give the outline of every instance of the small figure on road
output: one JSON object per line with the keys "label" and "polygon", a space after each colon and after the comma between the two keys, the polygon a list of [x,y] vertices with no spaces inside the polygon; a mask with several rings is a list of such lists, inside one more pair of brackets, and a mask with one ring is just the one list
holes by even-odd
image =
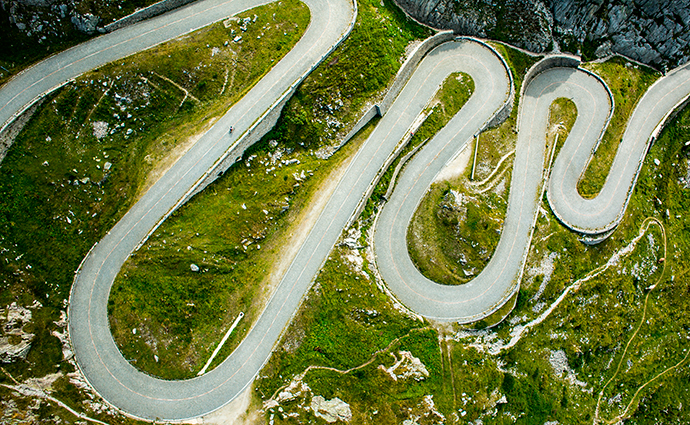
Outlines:
{"label": "small figure on road", "polygon": [[233,134],[232,133],[234,129],[234,128],[232,125],[229,130],[229,134]]}

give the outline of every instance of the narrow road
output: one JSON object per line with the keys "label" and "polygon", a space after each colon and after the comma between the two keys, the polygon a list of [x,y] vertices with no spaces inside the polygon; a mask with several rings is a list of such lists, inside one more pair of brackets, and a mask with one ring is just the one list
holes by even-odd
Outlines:
{"label": "narrow road", "polygon": [[[551,68],[537,75],[530,83],[521,101],[518,136],[505,224],[497,247],[490,261],[478,276],[464,285],[454,286],[441,285],[424,277],[414,265],[407,250],[406,232],[408,224],[426,191],[444,165],[472,139],[472,133],[465,131],[449,135],[442,131],[409,163],[390,200],[384,208],[376,224],[375,249],[378,265],[382,276],[395,296],[410,309],[430,319],[467,323],[480,320],[500,308],[517,292],[541,197],[543,180],[547,171],[545,161],[546,130],[550,104],[557,98],[569,98],[575,103],[578,113],[577,119],[555,162],[549,184],[548,199],[555,214],[568,228],[583,233],[597,235],[615,228],[624,213],[654,131],[668,116],[670,112],[690,95],[690,65],[676,70],[657,82],[640,101],[631,118],[605,185],[599,196],[588,201],[577,194],[576,185],[607,125],[612,109],[609,93],[602,80],[578,68]],[[467,118],[460,118],[465,110],[474,108],[469,102],[447,127],[461,126]],[[475,95],[483,92],[475,89]]]}
{"label": "narrow road", "polygon": [[[600,112],[609,108],[600,92],[604,88],[595,78],[575,69],[556,69],[544,72],[529,85],[521,110],[522,117],[505,228],[495,254],[485,271],[471,283],[458,287],[445,287],[423,279],[410,262],[405,240],[406,226],[424,192],[445,163],[499,110],[510,94],[510,75],[499,57],[484,45],[468,40],[444,43],[433,50],[423,60],[389,110],[356,155],[257,322],[242,343],[220,366],[203,376],[184,381],[165,381],[140,373],[123,358],[110,335],[106,304],[113,280],[130,253],[159,221],[236,141],[288,88],[314,66],[330,48],[344,38],[354,17],[353,4],[346,0],[305,0],[313,19],[301,41],[158,181],[87,256],[72,288],[69,312],[69,331],[78,364],[93,388],[109,402],[134,416],[152,420],[181,420],[197,417],[219,408],[244,391],[268,359],[275,344],[369,186],[414,119],[418,117],[445,77],[456,70],[469,73],[475,81],[475,92],[464,108],[409,164],[376,226],[376,251],[385,280],[405,304],[427,317],[445,320],[471,321],[499,307],[515,291],[529,243],[543,176],[545,123],[551,101],[562,96],[574,99],[581,114],[572,133],[587,141],[602,129]],[[98,38],[50,58],[13,79],[0,90],[0,123],[4,123],[38,96],[88,70],[265,2],[261,0],[204,0],[173,13]],[[688,73],[678,72],[669,75],[670,84],[658,84],[658,96],[639,104],[655,104],[664,115],[665,99]],[[236,128],[232,137],[226,133],[231,124]],[[566,174],[562,182],[573,183]],[[641,109],[641,118],[650,114]]]}
{"label": "narrow road", "polygon": [[577,192],[577,183],[588,165],[592,150],[596,145],[598,138],[581,138],[566,142],[554,164],[548,188],[547,197],[552,209],[561,222],[571,229],[583,234],[592,235],[604,234],[615,228],[622,218],[636,182],[638,174],[648,150],[653,133],[672,111],[690,95],[690,65],[686,65],[671,72],[653,84],[641,99],[632,114],[621,141],[604,186],[595,198],[585,199]]}
{"label": "narrow road", "polygon": [[[407,251],[406,234],[407,226],[427,189],[448,160],[473,140],[473,131],[457,132],[454,137],[439,133],[420,154],[409,163],[393,195],[381,213],[376,227],[375,248],[380,272],[392,291],[407,307],[428,318],[466,323],[481,319],[487,313],[500,308],[515,292],[531,237],[532,227],[537,211],[545,165],[545,138],[549,107],[558,96],[572,98],[581,113],[571,134],[584,138],[597,137],[609,110],[608,96],[605,89],[594,77],[571,68],[556,68],[540,74],[526,89],[519,112],[521,116],[506,217],[500,240],[490,261],[478,276],[464,285],[452,286],[438,284],[424,277],[416,268]],[[474,107],[469,102],[446,128],[464,125],[465,119],[460,116],[464,110],[472,111]],[[473,98],[482,96],[482,91],[476,89]],[[439,153],[439,149],[447,149],[448,153]]]}
{"label": "narrow road", "polygon": [[[166,211],[156,206],[169,198],[165,191],[161,197],[155,187],[131,210],[89,256],[74,287],[70,307],[70,332],[79,364],[91,383],[104,398],[133,415],[149,419],[183,419],[198,416],[220,407],[238,395],[250,384],[268,358],[284,327],[288,324],[302,299],[372,180],[404,134],[412,120],[419,115],[444,78],[451,72],[461,69],[461,63],[473,63],[482,68],[486,103],[478,101],[475,115],[479,123],[486,121],[502,104],[508,93],[508,79],[501,61],[484,47],[473,42],[455,42],[442,45],[429,54],[411,80],[353,160],[260,317],[242,343],[220,366],[203,376],[185,381],[162,381],[139,372],[122,357],[110,335],[107,318],[107,298],[113,279],[131,251],[155,222],[148,217],[158,217]],[[251,94],[244,99],[253,99]]]}
{"label": "narrow road", "polygon": [[[4,130],[11,118],[29,107],[34,100],[50,92],[82,74],[93,69],[193,31],[245,10],[264,4],[269,4],[273,0],[200,0],[177,10],[95,38],[50,57],[21,72],[0,88],[0,131]],[[322,11],[323,6],[311,11],[313,15]]]}

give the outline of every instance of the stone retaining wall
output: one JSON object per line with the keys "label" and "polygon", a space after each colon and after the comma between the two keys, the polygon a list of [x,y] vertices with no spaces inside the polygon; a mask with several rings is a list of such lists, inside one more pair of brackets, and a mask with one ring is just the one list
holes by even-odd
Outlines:
{"label": "stone retaining wall", "polygon": [[404,87],[411,76],[421,61],[427,54],[431,50],[445,42],[453,40],[456,37],[452,31],[443,31],[423,41],[408,58],[399,70],[388,92],[379,106],[381,117],[385,114]]}
{"label": "stone retaining wall", "polygon": [[548,55],[538,62],[531,66],[525,75],[522,85],[520,94],[520,98],[523,97],[525,89],[534,78],[540,73],[548,69],[558,67],[567,67],[578,68],[582,60],[577,56],[566,54],[555,54],[553,55]]}
{"label": "stone retaining wall", "polygon": [[391,86],[380,104],[375,104],[364,114],[350,131],[344,138],[339,147],[346,143],[374,118],[383,116],[399,94],[420,62],[430,50],[445,42],[453,39],[454,35],[452,31],[442,31],[427,39],[420,43],[408,58],[398,71]]}
{"label": "stone retaining wall", "polygon": [[193,2],[196,0],[163,0],[133,13],[118,20],[106,25],[102,28],[98,28],[98,31],[102,33],[108,33],[144,20],[159,15]]}
{"label": "stone retaining wall", "polygon": [[[524,77],[520,91],[520,99],[522,99],[526,88],[533,79],[540,73],[548,69],[558,67],[570,67],[575,68],[579,67],[581,60],[579,57],[566,54],[557,54],[553,55],[548,55],[530,67]],[[520,128],[520,114],[518,110],[517,124],[516,127]],[[522,103],[521,101],[518,108],[521,109]]]}

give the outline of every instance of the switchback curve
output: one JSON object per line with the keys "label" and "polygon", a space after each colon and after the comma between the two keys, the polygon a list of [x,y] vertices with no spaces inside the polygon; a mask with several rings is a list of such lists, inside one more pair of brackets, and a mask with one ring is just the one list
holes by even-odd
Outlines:
{"label": "switchback curve", "polygon": [[[598,197],[587,201],[577,193],[576,185],[604,131],[613,110],[608,89],[600,78],[578,68],[553,68],[542,72],[529,82],[520,101],[518,137],[506,218],[500,241],[489,263],[475,279],[461,286],[440,285],[424,277],[414,266],[407,250],[406,235],[407,226],[427,189],[443,166],[471,140],[471,136],[448,141],[440,132],[427,148],[410,162],[395,191],[376,222],[375,249],[380,273],[395,296],[413,311],[431,319],[467,323],[479,320],[498,310],[517,292],[542,192],[542,180],[547,173],[545,161],[546,129],[550,103],[558,97],[570,98],[577,105],[578,117],[554,165],[549,184],[548,198],[555,215],[573,231],[596,236],[614,229],[623,215],[649,144],[671,112],[685,102],[690,94],[690,66],[683,66],[655,83],[639,103],[631,118],[604,188]],[[457,146],[456,152],[441,155],[438,148],[446,143]],[[425,175],[422,170],[435,170]]]}
{"label": "switchback curve", "polygon": [[[276,101],[298,83],[336,46],[346,37],[354,21],[356,8],[349,0],[305,0],[313,18],[302,38],[284,58],[236,104],[151,188],[89,253],[80,267],[73,284],[68,312],[70,337],[78,365],[91,385],[105,400],[133,416],[145,419],[184,420],[208,413],[224,405],[245,389],[266,360],[283,326],[271,328],[273,333],[250,341],[237,350],[234,356],[206,375],[187,381],[165,381],[140,373],[122,357],[110,334],[107,312],[107,301],[111,285],[121,266],[138,244],[215,163],[226,152],[238,143],[249,128],[269,110],[275,107]],[[74,77],[93,68],[267,2],[263,0],[204,0],[176,11],[100,37],[52,57],[17,76],[0,90],[0,122],[8,122],[28,104]],[[231,136],[227,130],[231,124],[236,128]]]}

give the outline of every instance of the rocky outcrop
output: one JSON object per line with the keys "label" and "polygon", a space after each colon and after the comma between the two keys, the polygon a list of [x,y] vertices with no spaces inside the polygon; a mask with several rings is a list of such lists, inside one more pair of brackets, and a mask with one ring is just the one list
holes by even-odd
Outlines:
{"label": "rocky outcrop", "polygon": [[32,313],[30,309],[19,306],[15,303],[13,303],[4,309],[0,309],[0,321],[2,325],[0,340],[0,363],[11,363],[21,359],[25,359],[31,347],[32,341],[35,335],[24,330],[25,325],[31,323]]}
{"label": "rocky outcrop", "polygon": [[410,15],[421,22],[438,29],[450,29],[459,34],[472,36],[510,40],[520,47],[537,52],[542,52],[551,47],[551,35],[552,19],[551,14],[540,0],[508,0],[504,2],[495,2],[488,0],[396,0],[401,7]]}
{"label": "rocky outcrop", "polygon": [[592,50],[595,55],[602,56],[610,52],[619,53],[648,64],[658,65],[671,64],[681,64],[687,62],[690,56],[690,0],[626,0],[622,1],[564,0],[550,0],[555,24],[554,35],[566,42],[570,41],[583,46],[585,51]]}
{"label": "rocky outcrop", "polygon": [[77,30],[83,33],[88,34],[93,34],[97,31],[97,27],[100,20],[99,17],[89,13],[84,14],[74,13],[71,18],[71,21],[74,25]]}
{"label": "rocky outcrop", "polygon": [[349,405],[337,397],[330,400],[325,400],[325,398],[317,395],[313,397],[310,406],[315,415],[323,419],[329,423],[333,423],[337,421],[349,422],[352,418],[352,414]]}
{"label": "rocky outcrop", "polygon": [[392,366],[387,368],[383,365],[379,365],[379,369],[385,372],[395,381],[411,378],[417,381],[421,381],[429,377],[429,373],[425,365],[421,361],[420,359],[414,356],[408,351],[401,351],[397,354],[401,355],[399,361],[393,353],[390,353],[395,360],[395,362]]}
{"label": "rocky outcrop", "polygon": [[552,50],[559,50],[583,54],[587,60],[618,53],[648,64],[658,66],[673,66],[687,62],[690,58],[690,0],[510,0],[503,2],[493,2],[489,0],[397,0],[400,6],[414,18],[434,28],[451,29],[460,34],[499,39],[534,52],[540,53]]}

